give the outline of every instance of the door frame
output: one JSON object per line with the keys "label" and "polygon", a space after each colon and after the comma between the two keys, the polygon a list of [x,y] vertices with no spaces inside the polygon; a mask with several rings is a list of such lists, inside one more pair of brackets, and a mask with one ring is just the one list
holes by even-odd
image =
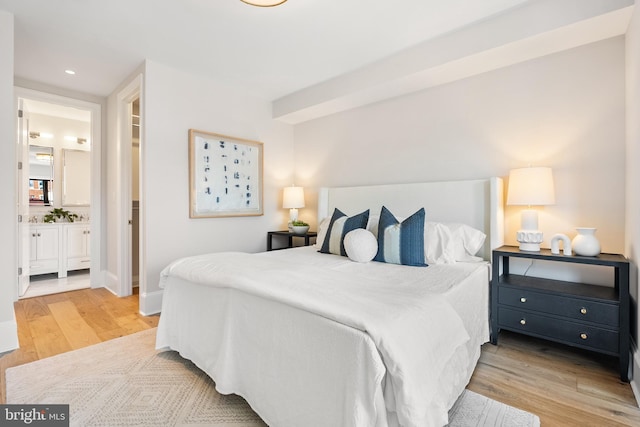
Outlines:
{"label": "door frame", "polygon": [[142,312],[146,287],[146,268],[144,230],[145,230],[143,165],[144,151],[143,76],[140,74],[131,80],[117,95],[117,153],[118,163],[116,175],[117,187],[117,221],[116,232],[118,258],[117,263],[117,284],[116,289],[112,289],[119,297],[131,295],[133,291],[132,276],[132,228],[131,224],[132,200],[132,104],[135,99],[139,99],[140,105],[140,128],[139,141],[140,145],[139,168],[139,193],[140,197],[139,208],[139,307]]}
{"label": "door frame", "polygon": [[16,156],[18,165],[16,186],[16,196],[18,211],[18,230],[16,242],[17,251],[16,249],[18,268],[18,289],[16,298],[22,297],[26,292],[30,283],[30,234],[28,218],[29,216],[29,186],[24,183],[30,178],[26,173],[28,166],[29,159],[28,134],[28,116],[26,118],[23,98],[16,98],[16,108],[18,111],[16,142],[17,142]]}
{"label": "door frame", "polygon": [[[90,281],[92,288],[104,287],[105,281],[102,259],[102,224],[103,220],[102,211],[102,127],[102,105],[97,103],[26,88],[15,86],[14,91],[16,109],[20,99],[25,99],[50,103],[89,111],[91,118],[91,175],[90,218],[91,246]],[[17,301],[17,288],[14,297]],[[18,176],[18,170],[15,175]]]}

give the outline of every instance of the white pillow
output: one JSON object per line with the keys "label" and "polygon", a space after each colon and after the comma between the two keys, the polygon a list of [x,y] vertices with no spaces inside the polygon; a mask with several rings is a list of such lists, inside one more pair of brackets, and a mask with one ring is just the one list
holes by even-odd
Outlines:
{"label": "white pillow", "polygon": [[[482,258],[475,256],[480,250],[484,244],[486,236],[483,232],[465,224],[459,223],[448,223],[425,221],[424,233],[425,253],[425,262],[428,264],[452,264],[458,261],[463,262],[473,262],[482,261]],[[371,232],[376,237],[378,230],[379,215],[370,215],[367,226],[367,230]],[[318,237],[318,241],[323,241],[320,234],[323,230],[319,227]],[[400,222],[405,218],[397,218]],[[327,221],[324,232],[326,233]]]}
{"label": "white pillow", "polygon": [[452,235],[450,229],[441,223],[432,222],[426,221],[424,229],[425,260],[427,264],[452,264],[456,262]]}
{"label": "white pillow", "polygon": [[318,226],[318,231],[317,233],[315,246],[320,247],[322,247],[323,243],[325,239],[326,235],[331,219],[331,217],[327,217],[322,220]]}
{"label": "white pillow", "polygon": [[425,222],[425,259],[428,264],[451,264],[458,261],[467,262],[481,261],[482,259],[475,256],[482,247],[487,236],[479,230],[462,223],[447,223]]}
{"label": "white pillow", "polygon": [[479,261],[478,257],[475,256],[480,250],[485,242],[486,236],[483,232],[465,224],[457,223],[447,223],[446,225],[451,231],[453,238],[454,250],[454,254],[456,261]]}
{"label": "white pillow", "polygon": [[378,249],[378,243],[376,238],[371,232],[364,229],[356,229],[347,233],[344,238],[344,246],[346,254],[352,261],[365,263],[371,261],[376,256]]}

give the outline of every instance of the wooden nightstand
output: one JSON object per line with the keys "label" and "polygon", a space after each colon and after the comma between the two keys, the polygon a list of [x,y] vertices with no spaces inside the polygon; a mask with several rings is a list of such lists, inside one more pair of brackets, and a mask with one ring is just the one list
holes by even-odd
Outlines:
{"label": "wooden nightstand", "polygon": [[[491,343],[497,344],[499,330],[504,329],[554,341],[581,348],[619,357],[621,381],[629,382],[630,320],[629,261],[621,254],[601,254],[595,257],[554,255],[547,248],[537,252],[520,251],[516,246],[504,246],[493,250],[491,290]],[[614,268],[614,287],[600,286],[510,274],[509,259],[513,257],[568,263],[599,265]],[[503,266],[503,273],[498,272],[500,259]]]}
{"label": "wooden nightstand", "polygon": [[302,234],[294,234],[286,230],[284,231],[269,231],[267,234],[267,251],[271,251],[274,250],[272,244],[273,236],[288,237],[288,246],[279,249],[285,249],[293,247],[293,238],[296,237],[304,238],[304,245],[308,247],[311,243],[309,239],[317,237],[317,232],[309,232]]}

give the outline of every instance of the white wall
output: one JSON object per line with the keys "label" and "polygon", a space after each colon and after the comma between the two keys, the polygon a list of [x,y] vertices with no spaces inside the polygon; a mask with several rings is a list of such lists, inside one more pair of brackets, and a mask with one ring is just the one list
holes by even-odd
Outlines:
{"label": "white wall", "polygon": [[[140,148],[144,191],[141,200],[145,239],[142,243],[146,249],[146,287],[140,291],[141,297],[158,291],[159,272],[169,263],[179,257],[217,251],[264,251],[266,247],[266,231],[283,228],[287,213],[281,207],[281,188],[290,184],[293,173],[293,131],[291,126],[272,120],[270,102],[256,98],[240,90],[206,78],[168,67],[148,60],[145,66],[142,111],[143,134]],[[188,132],[190,128],[264,142],[264,216],[255,217],[189,219]]]}
{"label": "white wall", "polygon": [[640,401],[640,352],[636,349],[639,341],[640,321],[638,314],[638,305],[640,293],[638,278],[638,266],[640,262],[640,171],[638,165],[640,165],[640,9],[636,6],[626,37],[626,113],[627,123],[626,146],[627,154],[626,181],[627,185],[626,198],[626,255],[632,260],[631,273],[631,291],[633,299],[632,310],[632,332],[636,345],[634,360],[634,379],[632,383],[637,400]]}
{"label": "white wall", "polygon": [[[623,252],[624,246],[625,130],[624,37],[617,37],[504,68],[424,91],[304,123],[295,127],[296,183],[308,187],[479,178],[497,175],[507,177],[509,169],[528,165],[549,166],[554,169],[557,203],[540,210],[540,226],[545,235],[545,247],[554,233],[564,233],[573,237],[577,226],[597,226],[603,252]],[[506,243],[515,244],[515,232],[520,226],[520,207],[507,207]]]}
{"label": "white wall", "polygon": [[14,295],[17,287],[17,263],[15,246],[17,225],[16,198],[15,190],[16,180],[15,122],[16,112],[14,104],[13,72],[14,56],[14,19],[12,14],[0,10],[0,162],[0,183],[0,197],[3,201],[3,207],[0,211],[0,234],[3,240],[10,243],[0,246],[0,353],[18,347],[17,327],[13,306]]}

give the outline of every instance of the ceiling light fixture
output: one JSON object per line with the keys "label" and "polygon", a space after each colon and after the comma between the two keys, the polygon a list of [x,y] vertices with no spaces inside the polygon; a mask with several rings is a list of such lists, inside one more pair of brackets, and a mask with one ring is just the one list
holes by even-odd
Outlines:
{"label": "ceiling light fixture", "polygon": [[70,69],[66,69],[65,72],[66,73],[70,75],[74,75],[76,74],[75,71]]}
{"label": "ceiling light fixture", "polygon": [[87,139],[85,138],[78,137],[72,136],[66,136],[65,135],[64,140],[71,142],[75,142],[79,144],[83,144],[87,143]]}
{"label": "ceiling light fixture", "polygon": [[259,7],[271,7],[279,5],[287,1],[288,0],[240,0],[243,2],[247,4]]}
{"label": "ceiling light fixture", "polygon": [[50,139],[54,137],[54,135],[49,133],[43,132],[42,132],[33,131],[29,132],[29,137],[33,139],[42,138]]}

